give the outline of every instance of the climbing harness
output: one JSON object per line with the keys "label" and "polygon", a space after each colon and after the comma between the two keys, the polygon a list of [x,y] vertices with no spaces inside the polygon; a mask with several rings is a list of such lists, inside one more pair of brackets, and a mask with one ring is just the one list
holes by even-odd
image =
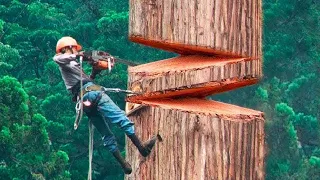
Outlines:
{"label": "climbing harness", "polygon": [[[81,90],[77,98],[76,110],[77,116],[76,114],[76,119],[74,123],[74,129],[76,130],[78,127],[80,123],[81,119],[83,115],[83,107],[84,105],[88,107],[88,106],[92,106],[97,104],[101,98],[102,94],[101,92],[94,102],[87,101],[83,101],[83,96],[87,93],[91,91],[101,91],[105,93],[111,92],[120,93],[118,92],[129,94],[142,94],[139,92],[134,92],[130,90],[125,90],[118,88],[105,88],[105,87],[93,84],[84,88],[82,88],[82,85],[80,85]],[[83,83],[79,83],[81,84]]]}
{"label": "climbing harness", "polygon": [[[103,92],[105,93],[110,92],[114,92],[118,93],[120,92],[130,94],[141,94],[141,93],[128,90],[123,90],[119,88],[106,88],[102,86],[96,85],[95,84],[87,86],[84,89],[83,86],[83,56],[79,56],[80,72],[81,70],[80,77],[80,92],[78,93],[76,107],[75,105],[76,113],[76,118],[74,124],[74,130],[77,130],[82,119],[83,113],[83,106],[89,107],[89,106],[93,108],[100,101]],[[94,130],[92,122],[89,119],[88,123],[89,131],[89,159],[88,180],[92,180],[92,167],[93,145],[93,138]],[[99,93],[99,95],[95,100],[94,102],[87,101],[83,102],[83,96],[90,91],[101,91],[102,93]],[[110,72],[113,65],[112,59],[108,57],[107,59],[106,57],[107,63],[107,68]],[[95,58],[100,58],[99,56],[97,57],[97,52],[94,52]]]}

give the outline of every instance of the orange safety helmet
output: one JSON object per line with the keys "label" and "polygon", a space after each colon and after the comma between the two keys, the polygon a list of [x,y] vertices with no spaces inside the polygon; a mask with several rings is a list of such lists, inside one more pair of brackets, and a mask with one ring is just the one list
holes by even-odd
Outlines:
{"label": "orange safety helmet", "polygon": [[82,46],[78,44],[76,40],[74,38],[67,36],[66,37],[62,37],[62,38],[58,40],[56,47],[56,52],[57,54],[61,52],[62,49],[69,46],[76,47],[76,50],[79,51],[82,49]]}

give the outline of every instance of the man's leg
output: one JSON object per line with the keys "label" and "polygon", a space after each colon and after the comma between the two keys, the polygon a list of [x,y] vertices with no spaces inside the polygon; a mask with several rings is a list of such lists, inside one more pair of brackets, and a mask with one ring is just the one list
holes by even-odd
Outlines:
{"label": "man's leg", "polygon": [[103,141],[103,145],[108,148],[108,149],[113,155],[117,160],[121,166],[125,174],[130,174],[132,171],[131,165],[122,157],[117,145],[116,139],[114,135],[110,129],[108,125],[101,116],[97,114],[95,115],[88,116],[91,121],[95,127],[99,132],[102,136]]}
{"label": "man's leg", "polygon": [[141,142],[137,136],[135,135],[134,128],[134,123],[128,119],[128,118],[122,110],[110,99],[108,95],[104,94],[103,93],[102,97],[99,102],[98,105],[97,109],[104,118],[109,119],[111,123],[116,124],[123,130],[137,148],[142,156],[147,157],[150,153],[156,142],[157,138],[157,136],[152,137],[152,138],[143,144]]}

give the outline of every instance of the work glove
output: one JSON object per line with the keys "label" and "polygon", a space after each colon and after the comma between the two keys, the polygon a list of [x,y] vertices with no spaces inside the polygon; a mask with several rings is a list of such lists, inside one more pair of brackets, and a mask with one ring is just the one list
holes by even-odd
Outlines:
{"label": "work glove", "polygon": [[83,57],[83,61],[90,61],[88,62],[93,61],[92,56],[92,51],[82,51],[77,54],[77,57],[78,59],[81,55]]}

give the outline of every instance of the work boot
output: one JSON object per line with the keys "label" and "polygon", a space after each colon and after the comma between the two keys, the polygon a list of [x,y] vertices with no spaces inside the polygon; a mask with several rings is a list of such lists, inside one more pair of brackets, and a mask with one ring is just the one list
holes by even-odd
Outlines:
{"label": "work boot", "polygon": [[140,153],[143,157],[147,157],[151,152],[151,151],[155,144],[158,138],[157,136],[154,136],[150,139],[144,143],[142,144],[141,142],[135,134],[127,136],[130,138],[132,142],[137,148]]}
{"label": "work boot", "polygon": [[131,174],[132,170],[132,168],[130,164],[126,161],[125,160],[121,155],[120,151],[118,150],[117,150],[111,154],[113,154],[113,155],[117,160],[121,166],[125,174]]}

